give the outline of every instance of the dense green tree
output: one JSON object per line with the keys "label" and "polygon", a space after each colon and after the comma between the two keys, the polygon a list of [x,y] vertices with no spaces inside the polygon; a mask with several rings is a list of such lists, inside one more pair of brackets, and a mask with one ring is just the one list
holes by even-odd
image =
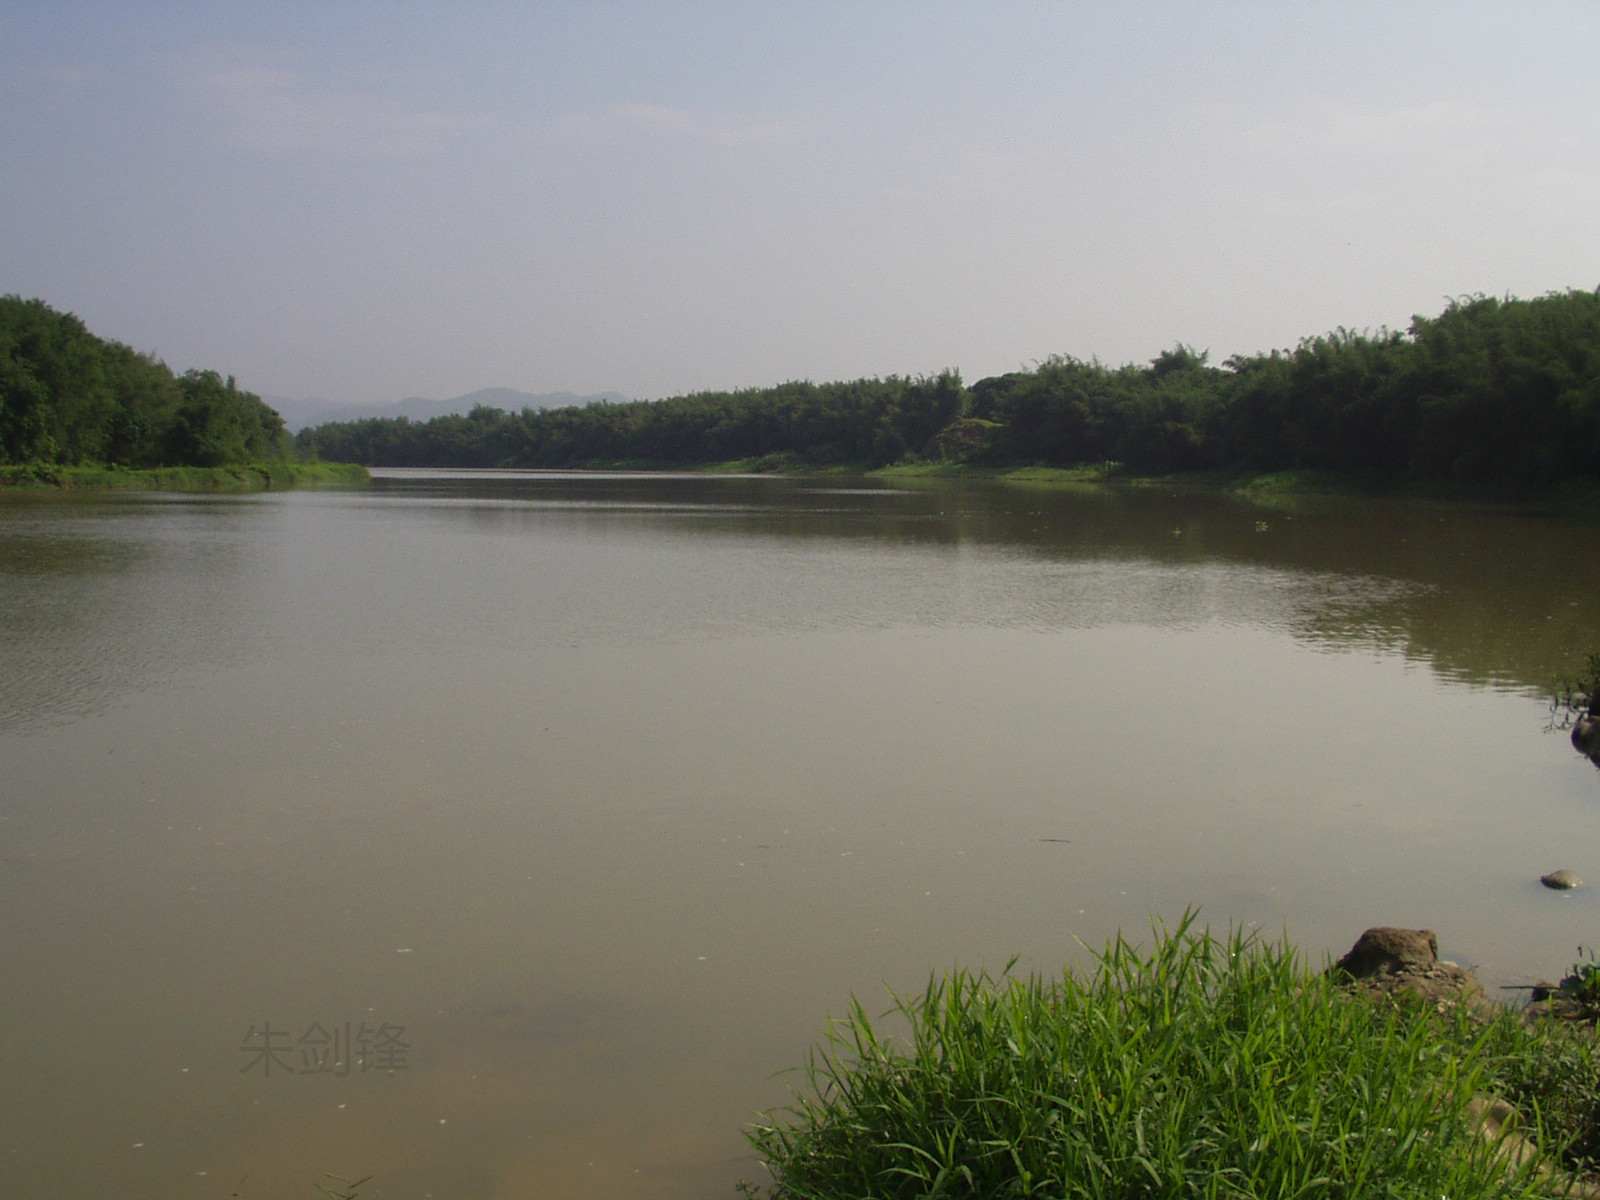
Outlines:
{"label": "dense green tree", "polygon": [[1054,355],[1025,370],[980,380],[967,388],[953,371],[932,377],[786,383],[773,388],[699,393],[657,401],[448,419],[424,424],[379,421],[326,426],[300,434],[302,450],[371,464],[571,466],[589,463],[693,463],[775,456],[786,462],[860,464],[936,459],[995,465],[1119,463],[1146,474],[1205,469],[1324,469],[1391,483],[1435,481],[1493,488],[1541,488],[1579,477],[1600,478],[1600,293],[1574,291],[1526,301],[1465,298],[1434,317],[1416,317],[1405,332],[1337,330],[1282,351],[1233,357],[1217,368],[1194,348],[1178,345],[1145,365],[1118,366]]}
{"label": "dense green tree", "polygon": [[99,455],[114,405],[104,379],[98,341],[75,316],[55,312],[41,301],[6,297],[0,308],[0,346],[9,362],[6,385],[8,452],[27,458],[46,457],[72,464]]}
{"label": "dense green tree", "polygon": [[214,371],[190,370],[177,380],[180,400],[166,435],[167,461],[210,467],[261,460],[280,456],[285,433],[282,417],[253,394],[239,391],[232,375],[225,381]]}
{"label": "dense green tree", "polygon": [[33,373],[26,361],[0,350],[0,462],[20,462],[34,460],[53,460],[56,456],[56,445],[50,434],[51,414],[48,389]]}
{"label": "dense green tree", "polygon": [[181,388],[165,365],[117,343],[105,343],[102,357],[104,373],[116,404],[105,448],[107,462],[142,466],[157,465],[163,461],[165,436],[174,419],[182,397]]}
{"label": "dense green tree", "polygon": [[95,337],[74,315],[57,312],[41,301],[0,296],[0,463],[18,463],[210,466],[282,458],[288,444],[281,417],[258,397],[212,371],[191,371],[176,380],[166,365],[127,346]]}

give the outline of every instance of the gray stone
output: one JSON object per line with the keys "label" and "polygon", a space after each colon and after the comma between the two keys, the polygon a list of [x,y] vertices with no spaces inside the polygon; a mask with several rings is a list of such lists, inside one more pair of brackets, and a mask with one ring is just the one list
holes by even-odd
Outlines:
{"label": "gray stone", "polygon": [[1426,967],[1437,961],[1437,936],[1432,930],[1411,930],[1393,927],[1374,927],[1366,930],[1351,949],[1336,965],[1337,970],[1354,977],[1362,978],[1381,973],[1392,973],[1407,967]]}
{"label": "gray stone", "polygon": [[1402,992],[1414,993],[1443,1008],[1463,1003],[1477,1010],[1486,1004],[1482,987],[1470,971],[1454,963],[1437,960],[1437,938],[1432,930],[1411,930],[1392,927],[1373,927],[1364,932],[1350,951],[1329,970],[1354,992],[1377,999],[1396,996]]}

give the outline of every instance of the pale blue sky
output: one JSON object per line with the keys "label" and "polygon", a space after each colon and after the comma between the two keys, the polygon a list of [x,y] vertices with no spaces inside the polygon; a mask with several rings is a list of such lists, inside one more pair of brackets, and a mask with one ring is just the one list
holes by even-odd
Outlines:
{"label": "pale blue sky", "polygon": [[1056,353],[1140,361],[1179,340],[1224,356],[1270,348],[1337,326],[1399,325],[1463,292],[1531,294],[1600,286],[1600,4],[1072,4],[80,4],[0,3],[0,291],[40,297],[179,369],[211,365],[262,393],[364,403],[498,386],[655,397],[679,391],[959,368],[970,381]]}

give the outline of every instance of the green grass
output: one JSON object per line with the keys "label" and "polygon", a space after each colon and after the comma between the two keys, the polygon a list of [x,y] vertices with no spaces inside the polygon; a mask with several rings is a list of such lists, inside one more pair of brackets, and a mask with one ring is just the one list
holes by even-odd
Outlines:
{"label": "green grass", "polygon": [[1524,1131],[1552,1156],[1572,1140],[1544,1111],[1594,1073],[1592,1048],[1561,1040],[1570,1061],[1552,1063],[1548,1040],[1565,1034],[1524,1030],[1511,1013],[1485,1021],[1458,1005],[1441,1012],[1419,1001],[1376,1002],[1348,994],[1304,965],[1291,947],[1237,935],[1215,939],[1187,914],[1174,931],[1159,928],[1148,950],[1116,938],[1089,975],[1023,979],[958,970],[931,980],[922,996],[896,1002],[887,1017],[904,1032],[886,1035],[857,1001],[812,1052],[792,1107],[767,1116],[746,1135],[771,1172],[770,1195],[798,1200],[893,1197],[1409,1197],[1458,1200],[1542,1194],[1550,1182],[1531,1164],[1516,1169],[1494,1154],[1465,1108],[1476,1092],[1496,1091],[1528,1113]]}
{"label": "green grass", "polygon": [[1594,1184],[1600,1165],[1600,1058],[1592,1026],[1548,1019],[1530,1028],[1512,1012],[1503,1012],[1484,1029],[1482,1049],[1489,1069],[1489,1089],[1516,1105],[1541,1138],[1553,1160],[1563,1168],[1581,1174]]}
{"label": "green grass", "polygon": [[1382,480],[1364,476],[1301,469],[1266,472],[1230,470],[1143,474],[1114,462],[1065,466],[989,467],[947,462],[893,464],[867,473],[897,479],[936,478],[992,480],[1015,485],[1068,486],[1095,484],[1234,494],[1261,506],[1279,508],[1303,499],[1330,497],[1369,497],[1476,506],[1595,520],[1600,507],[1600,479],[1571,479],[1549,488],[1498,488],[1467,484],[1455,485],[1435,480],[1413,483]]}
{"label": "green grass", "polygon": [[1582,717],[1600,717],[1600,652],[1591,651],[1587,656],[1586,666],[1577,676],[1564,678],[1554,687],[1550,705],[1550,720],[1548,726],[1549,730],[1568,730]]}
{"label": "green grass", "polygon": [[0,490],[154,490],[188,492],[245,492],[294,487],[359,485],[370,481],[370,473],[359,465],[284,460],[271,462],[213,467],[174,467],[139,469],[90,465],[73,467],[44,464],[0,466]]}

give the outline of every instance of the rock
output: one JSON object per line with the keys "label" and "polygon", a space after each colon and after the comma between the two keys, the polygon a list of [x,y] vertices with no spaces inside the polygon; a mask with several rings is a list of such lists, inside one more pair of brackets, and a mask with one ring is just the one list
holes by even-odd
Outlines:
{"label": "rock", "polygon": [[1571,739],[1574,747],[1584,754],[1600,763],[1600,718],[1590,715],[1579,718],[1572,729]]}
{"label": "rock", "polygon": [[1546,980],[1540,980],[1531,986],[1531,1001],[1536,1002],[1547,1000],[1560,993],[1560,984]]}
{"label": "rock", "polygon": [[1522,1018],[1526,1024],[1535,1024],[1544,1018],[1576,1024],[1585,1023],[1591,1020],[1589,1013],[1580,1002],[1565,994],[1558,987],[1544,993],[1542,997],[1537,995],[1522,1011]]}
{"label": "rock", "polygon": [[1363,978],[1382,973],[1393,973],[1405,967],[1427,967],[1437,961],[1437,936],[1432,930],[1411,930],[1393,927],[1372,927],[1363,933],[1352,948],[1335,966],[1338,970],[1353,977]]}
{"label": "rock", "polygon": [[1567,869],[1559,869],[1540,877],[1540,882],[1548,888],[1558,890],[1566,890],[1582,886],[1584,881],[1572,871]]}
{"label": "rock", "polygon": [[1522,1010],[1523,1021],[1530,1024],[1546,1018],[1571,1022],[1585,1021],[1587,1015],[1582,1004],[1566,992],[1559,983],[1542,980],[1531,987],[1530,1003]]}
{"label": "rock", "polygon": [[1390,996],[1402,991],[1411,991],[1442,1006],[1461,1002],[1477,1006],[1485,1004],[1483,989],[1470,970],[1437,959],[1437,939],[1434,931],[1375,926],[1364,932],[1349,952],[1329,970],[1337,978],[1342,978],[1353,990],[1376,998]]}
{"label": "rock", "polygon": [[1520,1167],[1525,1163],[1532,1165],[1538,1161],[1537,1148],[1518,1131],[1523,1123],[1517,1111],[1505,1101],[1480,1094],[1472,1097],[1466,1105],[1465,1114],[1483,1138],[1496,1148],[1499,1155],[1509,1161],[1513,1167]]}
{"label": "rock", "polygon": [[1542,1161],[1536,1142],[1521,1133],[1524,1128],[1537,1129],[1536,1123],[1525,1122],[1517,1110],[1503,1100],[1480,1093],[1472,1097],[1465,1107],[1464,1115],[1477,1132],[1493,1149],[1494,1154],[1514,1169],[1529,1169],[1542,1182],[1541,1193],[1578,1200],[1595,1200],[1600,1197],[1600,1187],[1593,1178],[1576,1178],[1556,1169],[1547,1161]]}

